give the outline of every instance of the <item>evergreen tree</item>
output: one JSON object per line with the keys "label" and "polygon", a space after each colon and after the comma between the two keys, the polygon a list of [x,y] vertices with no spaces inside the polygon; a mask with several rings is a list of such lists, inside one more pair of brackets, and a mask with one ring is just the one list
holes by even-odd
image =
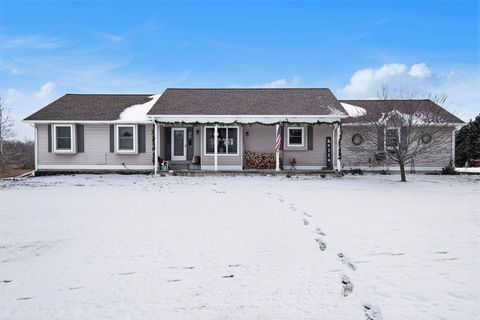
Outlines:
{"label": "evergreen tree", "polygon": [[459,130],[456,136],[456,146],[455,150],[456,160],[456,166],[464,166],[466,161],[476,160],[480,160],[480,113],[472,122],[472,120],[466,125]]}

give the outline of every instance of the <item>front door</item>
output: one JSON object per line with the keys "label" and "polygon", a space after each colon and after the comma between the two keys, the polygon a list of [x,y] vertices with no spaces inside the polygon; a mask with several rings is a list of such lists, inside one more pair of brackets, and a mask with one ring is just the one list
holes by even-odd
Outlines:
{"label": "front door", "polygon": [[186,139],[186,128],[172,128],[172,132],[171,137],[172,140],[171,145],[172,149],[171,154],[172,155],[171,160],[173,161],[177,161],[186,160],[187,151],[186,150],[187,146]]}

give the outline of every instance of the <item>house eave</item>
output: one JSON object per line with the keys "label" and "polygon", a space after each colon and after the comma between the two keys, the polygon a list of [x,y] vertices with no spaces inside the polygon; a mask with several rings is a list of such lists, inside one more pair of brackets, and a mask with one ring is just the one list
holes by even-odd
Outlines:
{"label": "house eave", "polygon": [[345,115],[149,115],[148,117],[153,120],[160,123],[192,123],[203,124],[214,123],[237,124],[246,124],[255,123],[268,124],[285,123],[283,122],[292,123],[334,123],[339,122],[344,118],[349,117]]}

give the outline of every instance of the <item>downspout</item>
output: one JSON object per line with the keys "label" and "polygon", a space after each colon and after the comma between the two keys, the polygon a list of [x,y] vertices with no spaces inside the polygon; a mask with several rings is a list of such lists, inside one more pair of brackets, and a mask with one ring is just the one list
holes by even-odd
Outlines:
{"label": "downspout", "polygon": [[34,129],[34,165],[33,176],[35,176],[36,171],[37,173],[38,163],[38,131],[36,123],[32,123],[34,124],[30,124]]}

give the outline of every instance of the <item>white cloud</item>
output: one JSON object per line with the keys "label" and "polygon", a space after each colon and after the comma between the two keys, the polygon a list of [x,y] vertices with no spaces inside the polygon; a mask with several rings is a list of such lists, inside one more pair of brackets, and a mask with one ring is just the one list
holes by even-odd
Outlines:
{"label": "white cloud", "polygon": [[35,99],[41,102],[51,99],[51,97],[55,88],[56,85],[53,83],[49,81],[48,81],[41,87],[39,91],[37,91],[34,95]]}
{"label": "white cloud", "polygon": [[261,85],[254,87],[269,88],[281,88],[298,87],[301,81],[300,77],[296,76],[290,80],[284,79],[284,78],[272,81],[272,82],[265,83]]}
{"label": "white cloud", "polygon": [[448,98],[444,107],[458,116],[463,120],[467,120],[479,114],[480,90],[477,89],[480,85],[480,75],[467,68],[463,69],[447,70],[432,70],[424,63],[413,64],[409,68],[404,64],[394,63],[396,64],[387,64],[377,69],[371,68],[359,70],[353,73],[348,84],[341,88],[337,93],[338,99],[374,99],[378,97],[378,92],[383,84],[386,84],[392,92],[396,90],[404,90],[407,92],[419,97],[438,94],[446,94]]}
{"label": "white cloud", "polygon": [[362,69],[355,72],[351,78],[349,84],[344,87],[343,91],[348,95],[360,95],[370,91],[373,88],[377,89],[380,84],[393,77],[399,75],[404,74],[407,68],[405,64],[394,63],[392,64],[384,64],[381,68],[377,69],[367,68],[369,69]]}
{"label": "white cloud", "polygon": [[431,71],[425,63],[418,63],[420,64],[416,64],[412,65],[408,74],[413,77],[420,78],[425,78],[431,75]]}
{"label": "white cloud", "polygon": [[35,92],[25,92],[14,88],[10,88],[0,93],[0,96],[5,97],[6,104],[11,110],[10,114],[14,123],[14,130],[16,133],[16,137],[20,139],[26,137],[33,138],[33,129],[28,125],[21,122],[24,118],[53,100],[55,99],[54,94],[55,84],[49,81],[44,84]]}
{"label": "white cloud", "polygon": [[13,37],[0,36],[1,43],[0,48],[5,49],[25,48],[38,49],[47,49],[56,48],[61,46],[61,41],[57,38],[38,35],[25,35]]}

